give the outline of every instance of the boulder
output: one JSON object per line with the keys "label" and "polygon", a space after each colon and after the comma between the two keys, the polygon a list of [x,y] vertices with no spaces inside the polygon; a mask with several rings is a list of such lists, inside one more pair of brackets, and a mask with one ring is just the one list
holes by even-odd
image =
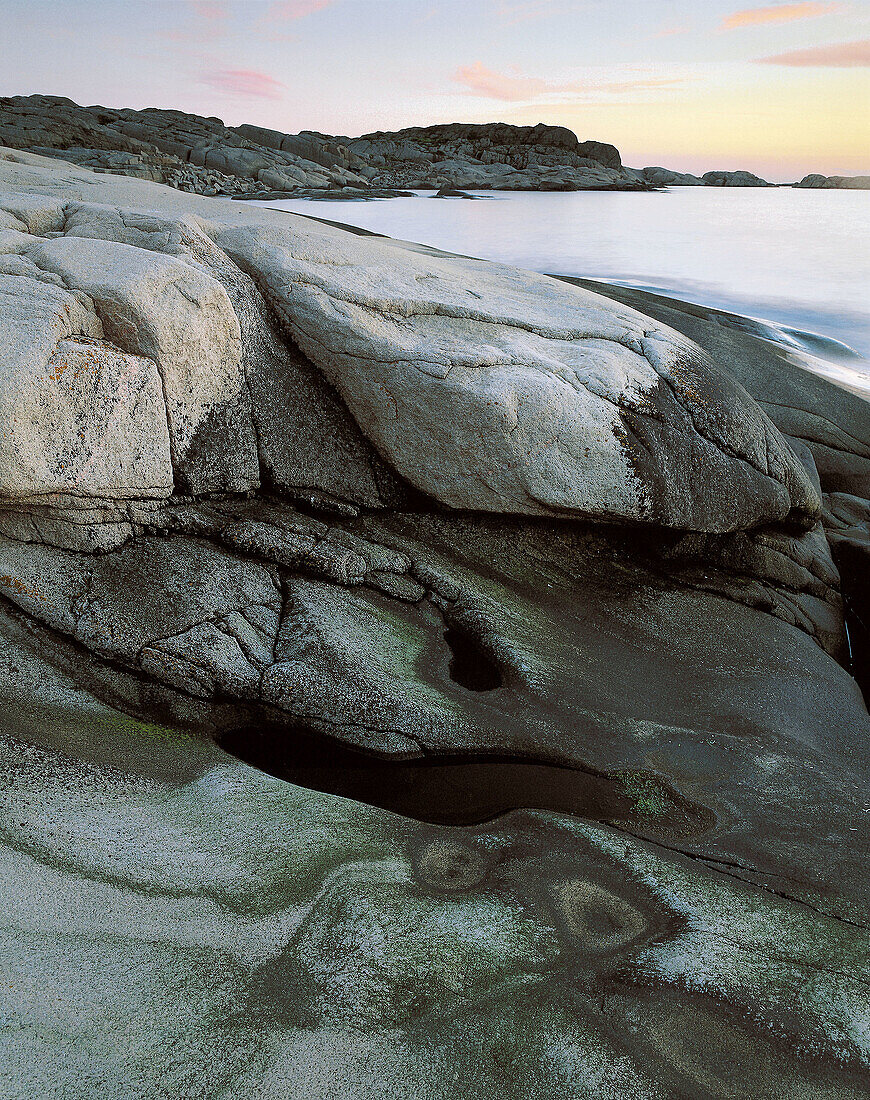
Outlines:
{"label": "boulder", "polygon": [[616,147],[611,144],[594,141],[587,141],[576,144],[576,155],[581,158],[587,158],[592,161],[600,163],[603,167],[614,169],[620,169],[622,165],[620,154]]}
{"label": "boulder", "polygon": [[403,477],[449,506],[526,514],[579,513],[632,519],[703,530],[729,530],[768,519],[817,515],[818,501],[803,468],[744,392],[691,345],[629,310],[602,309],[599,297],[561,289],[549,280],[494,265],[383,251],[383,266],[371,276],[371,256],[380,244],[325,227],[307,241],[278,228],[224,228],[217,229],[215,241],[245,269],[259,271],[261,288],[281,317],[287,331],[337,389],[368,436]]}
{"label": "boulder", "polygon": [[149,357],[159,370],[164,392],[174,467],[181,484],[196,492],[218,489],[243,489],[258,484],[257,454],[251,422],[250,400],[241,366],[241,345],[238,319],[221,284],[187,263],[124,243],[75,237],[33,242],[27,256],[42,270],[53,272],[66,283],[88,293],[109,338],[126,353]]}
{"label": "boulder", "polygon": [[763,187],[774,186],[756,175],[748,171],[741,170],[737,171],[711,171],[704,174],[702,180],[707,186],[726,187]]}
{"label": "boulder", "polygon": [[58,528],[54,537],[78,547],[89,544],[89,528],[95,526],[87,508],[115,506],[114,524],[103,526],[95,544],[103,545],[129,533],[129,519],[124,502],[169,497],[174,486],[163,389],[156,364],[150,359],[124,352],[107,340],[91,300],[79,291],[71,291],[23,258],[7,256],[0,265],[0,300],[4,335],[0,373],[0,417],[4,426],[2,454],[0,458],[0,512],[8,508],[4,526],[30,541],[50,537],[48,526]]}

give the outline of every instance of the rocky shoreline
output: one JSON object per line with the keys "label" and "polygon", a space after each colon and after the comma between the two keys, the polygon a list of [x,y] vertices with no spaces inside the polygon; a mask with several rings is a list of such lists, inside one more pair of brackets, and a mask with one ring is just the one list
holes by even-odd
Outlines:
{"label": "rocky shoreline", "polygon": [[[870,532],[870,402],[806,371],[798,351],[777,346],[714,311],[623,288],[554,279],[132,178],[8,148],[0,149],[0,731],[3,1012],[12,1025],[0,1068],[8,1097],[305,1100],[548,1100],[552,1097],[819,1097],[858,1100],[867,1078],[870,902],[866,674]],[[392,761],[438,763],[440,818],[406,796],[401,817],[380,807]],[[511,785],[513,812],[473,823],[444,767],[451,763]],[[305,744],[305,775],[288,765]]]}
{"label": "rocky shoreline", "polygon": [[[700,177],[656,167],[634,169],[624,166],[616,147],[597,141],[581,141],[565,127],[455,124],[418,127],[390,133],[378,132],[356,138],[331,136],[310,132],[290,134],[250,125],[227,128],[219,118],[196,116],[173,110],[81,107],[66,98],[36,95],[0,98],[0,144],[66,160],[94,171],[131,176],[207,196],[221,195],[239,198],[376,198],[410,190],[457,190],[554,191],[599,190],[642,191],[671,186],[773,187],[752,173],[741,171],[711,171]],[[795,187],[868,189],[870,177],[807,176]]]}

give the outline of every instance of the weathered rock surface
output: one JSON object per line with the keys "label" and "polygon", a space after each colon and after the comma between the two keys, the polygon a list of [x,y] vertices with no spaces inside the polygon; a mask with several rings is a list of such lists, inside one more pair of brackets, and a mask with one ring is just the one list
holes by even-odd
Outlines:
{"label": "weathered rock surface", "polygon": [[245,194],[263,186],[271,189],[354,185],[367,188],[367,179],[350,170],[348,153],[334,145],[308,140],[302,134],[283,142],[250,140],[245,131],[259,128],[228,128],[218,119],[152,108],[140,111],[99,107],[81,107],[66,98],[36,95],[0,98],[0,144],[63,158],[99,171],[129,175],[205,194]]}
{"label": "weathered rock surface", "polygon": [[635,189],[644,186],[623,170],[619,153],[614,146],[595,141],[580,142],[568,128],[542,125],[525,127],[495,122],[491,124],[451,124],[409,128],[395,132],[377,132],[357,138],[338,139],[355,156],[379,173],[373,177],[378,185],[522,190]]}
{"label": "weathered rock surface", "polygon": [[[334,385],[377,448],[405,478],[449,506],[519,513],[570,512],[650,520],[672,526],[719,532],[794,513],[811,519],[817,509],[805,473],[730,378],[666,331],[651,329],[640,315],[600,308],[600,299],[562,292],[551,281],[491,264],[453,261],[390,250],[388,263],[371,274],[371,241],[328,228],[304,242],[276,227],[217,228],[214,240],[246,270],[253,271],[293,339]],[[690,491],[678,471],[688,464],[702,477],[729,483],[729,492]]]}
{"label": "weathered rock surface", "polygon": [[616,148],[596,141],[579,142],[572,132],[562,127],[515,127],[504,124],[436,126],[351,139],[306,132],[292,135],[256,126],[226,127],[218,118],[205,118],[176,111],[81,107],[59,96],[0,97],[0,144],[65,159],[96,171],[127,175],[209,195],[219,194],[243,197],[259,192],[315,193],[330,189],[381,190],[402,187],[474,187],[515,190],[642,189],[648,185],[623,169]]}
{"label": "weathered rock surface", "polygon": [[[870,463],[870,404],[805,372],[784,351],[710,312],[617,288],[588,288],[349,233],[326,225],[11,151],[0,151],[0,410],[0,729],[4,735],[0,861],[4,1019],[15,1020],[0,1068],[2,1100],[55,1093],[68,1098],[489,1098],[861,1097],[868,1072],[867,709],[849,663],[842,597],[858,599],[850,557],[868,545],[864,458]],[[427,825],[332,794],[331,744],[363,748],[365,768],[389,771],[391,759],[476,753],[482,773],[494,755],[560,766],[572,776],[573,813],[555,813],[544,785],[517,794],[525,810],[458,828]],[[314,744],[315,764],[294,774],[294,745]],[[209,742],[226,743],[264,768],[256,771]]]}
{"label": "weathered rock surface", "polygon": [[[773,186],[748,171],[710,171],[701,177],[660,167],[626,168],[615,146],[593,140],[581,141],[564,126],[454,123],[367,134],[360,137],[336,137],[309,131],[291,134],[253,125],[226,127],[220,119],[152,108],[141,110],[83,107],[61,97],[35,95],[0,98],[0,144],[63,159],[95,171],[127,175],[206,195],[334,197],[334,193],[396,190],[406,188],[513,190],[636,190],[672,186]],[[866,189],[870,178],[809,174],[794,187]]]}
{"label": "weathered rock surface", "polygon": [[840,386],[833,386],[813,369],[801,369],[808,357],[789,347],[771,340],[768,333],[746,318],[641,291],[578,280],[579,285],[586,286],[641,311],[689,337],[720,362],[727,362],[730,371],[787,438],[798,441],[810,450],[824,492],[847,492],[863,498],[870,498],[870,422],[867,399]]}
{"label": "weathered rock surface", "polygon": [[[252,277],[277,314],[284,330],[344,400],[358,426],[392,467],[418,489],[451,507],[526,514],[573,514],[639,520],[698,531],[723,532],[784,519],[811,527],[821,507],[804,469],[756,404],[696,347],[629,310],[604,304],[601,297],[497,265],[419,255],[315,223],[268,223],[212,224],[211,240]],[[220,282],[194,261],[154,253],[168,237],[136,227],[136,213],[111,215],[68,204],[71,235],[45,241],[19,234],[34,262],[91,295],[102,322],[123,350],[152,357],[162,377],[176,475],[183,491],[241,491],[259,484],[250,373],[241,369],[240,325]]]}

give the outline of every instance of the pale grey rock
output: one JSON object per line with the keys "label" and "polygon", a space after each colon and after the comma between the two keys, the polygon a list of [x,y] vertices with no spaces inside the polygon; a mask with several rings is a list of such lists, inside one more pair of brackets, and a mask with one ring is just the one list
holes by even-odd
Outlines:
{"label": "pale grey rock", "polygon": [[[809,523],[819,507],[804,470],[751,400],[691,344],[629,310],[605,306],[600,297],[560,287],[547,279],[490,265],[424,256],[311,223],[257,225],[257,214],[228,211],[206,231],[255,279],[293,338],[344,399],[363,432],[387,460],[416,487],[454,507],[530,513],[575,513],[637,519],[702,530],[723,531],[803,513]],[[127,350],[153,354],[164,375],[171,431],[175,409],[187,434],[176,441],[176,475],[201,488],[254,484],[254,444],[245,449],[246,404],[235,315],[220,285],[191,264],[126,244],[60,238],[33,244],[30,255],[104,300],[103,312],[119,309],[116,298],[143,323],[129,326]],[[233,412],[223,420],[241,424],[236,437],[204,447],[198,482],[183,468],[184,446],[207,413],[224,406]],[[173,288],[179,279],[213,305],[216,324],[187,323],[192,304]],[[184,385],[211,360],[216,376],[188,395]],[[162,237],[137,230],[132,216],[132,238],[161,248]],[[152,309],[149,281],[155,281],[169,304]],[[74,205],[67,204],[71,232],[81,232]],[[199,334],[195,363],[190,333]]]}
{"label": "pale grey rock", "polygon": [[154,361],[124,352],[104,339],[103,327],[88,297],[54,284],[38,269],[15,257],[23,266],[16,274],[0,274],[0,310],[4,337],[0,354],[0,420],[3,424],[3,448],[0,457],[0,497],[20,509],[32,505],[49,506],[61,496],[86,499],[128,500],[169,496],[174,486],[162,385]]}
{"label": "pale grey rock", "polygon": [[[12,227],[17,228],[14,223],[20,223],[28,233],[43,236],[50,232],[58,232],[62,230],[64,221],[64,204],[58,200],[52,200],[43,196],[31,196],[12,193],[0,195],[0,202],[7,219],[13,219]],[[50,167],[55,167],[48,161],[44,161]],[[58,182],[62,182],[62,177],[58,177]]]}
{"label": "pale grey rock", "polygon": [[[205,273],[174,258],[122,244],[94,239],[67,238],[35,243],[28,254],[41,268],[56,272],[70,285],[88,292],[111,339],[126,351],[154,359],[162,379],[175,469],[181,484],[196,492],[218,489],[243,489],[258,484],[256,446],[251,425],[250,399],[241,365],[240,326],[223,286]],[[199,441],[205,431],[220,437],[224,431],[228,438],[211,447]]]}
{"label": "pale grey rock", "polygon": [[[695,348],[663,329],[651,328],[638,313],[601,309],[600,298],[563,293],[552,281],[499,266],[410,255],[326,227],[306,241],[278,229],[214,227],[215,240],[247,270],[256,271],[261,289],[279,312],[288,332],[338,390],[366,433],[395,468],[418,488],[454,507],[537,514],[568,512],[617,516],[704,530],[727,530],[800,511],[817,514],[817,499],[801,466],[745,394]],[[694,469],[730,488],[721,494],[675,473],[672,465],[686,460],[687,444],[696,450]],[[635,448],[624,440],[651,431]],[[379,249],[383,264],[373,277],[372,266]]]}

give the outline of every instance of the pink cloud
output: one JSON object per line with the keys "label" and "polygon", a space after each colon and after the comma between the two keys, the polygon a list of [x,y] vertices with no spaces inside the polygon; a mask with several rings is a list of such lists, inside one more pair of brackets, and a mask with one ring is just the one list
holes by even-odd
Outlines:
{"label": "pink cloud", "polygon": [[282,99],[285,85],[267,74],[251,70],[219,70],[214,72],[201,74],[199,81],[222,93],[236,96],[275,99]]}
{"label": "pink cloud", "polygon": [[509,102],[538,100],[548,97],[589,97],[597,93],[618,93],[637,90],[666,88],[684,83],[686,78],[655,79],[645,78],[623,81],[597,83],[587,82],[563,83],[549,83],[540,78],[514,73],[500,73],[489,69],[479,61],[457,69],[453,79],[475,95]]}
{"label": "pink cloud", "polygon": [[659,38],[669,37],[688,33],[689,28],[686,26],[675,26],[673,27],[664,28],[655,33],[654,37]]}
{"label": "pink cloud", "polygon": [[454,80],[468,88],[473,94],[506,101],[516,101],[528,99],[555,89],[539,78],[499,73],[486,68],[482,62],[478,61],[469,66],[459,67],[454,75]]}
{"label": "pink cloud", "polygon": [[229,17],[229,10],[226,4],[209,0],[185,0],[188,13],[194,14],[197,18],[193,20],[185,20],[186,29],[167,27],[157,30],[158,35],[167,40],[180,43],[215,41],[225,36],[225,22]]}
{"label": "pink cloud", "polygon": [[284,21],[300,19],[330,6],[335,0],[279,0],[271,5],[263,17],[263,22]]}
{"label": "pink cloud", "polygon": [[756,59],[756,63],[801,67],[870,67],[870,39],[863,40],[796,50],[768,57]]}
{"label": "pink cloud", "polygon": [[781,4],[738,11],[728,16],[724,17],[720,26],[720,30],[732,30],[748,26],[799,21],[835,13],[843,10],[843,3],[821,3],[814,0],[802,0],[802,2]]}

